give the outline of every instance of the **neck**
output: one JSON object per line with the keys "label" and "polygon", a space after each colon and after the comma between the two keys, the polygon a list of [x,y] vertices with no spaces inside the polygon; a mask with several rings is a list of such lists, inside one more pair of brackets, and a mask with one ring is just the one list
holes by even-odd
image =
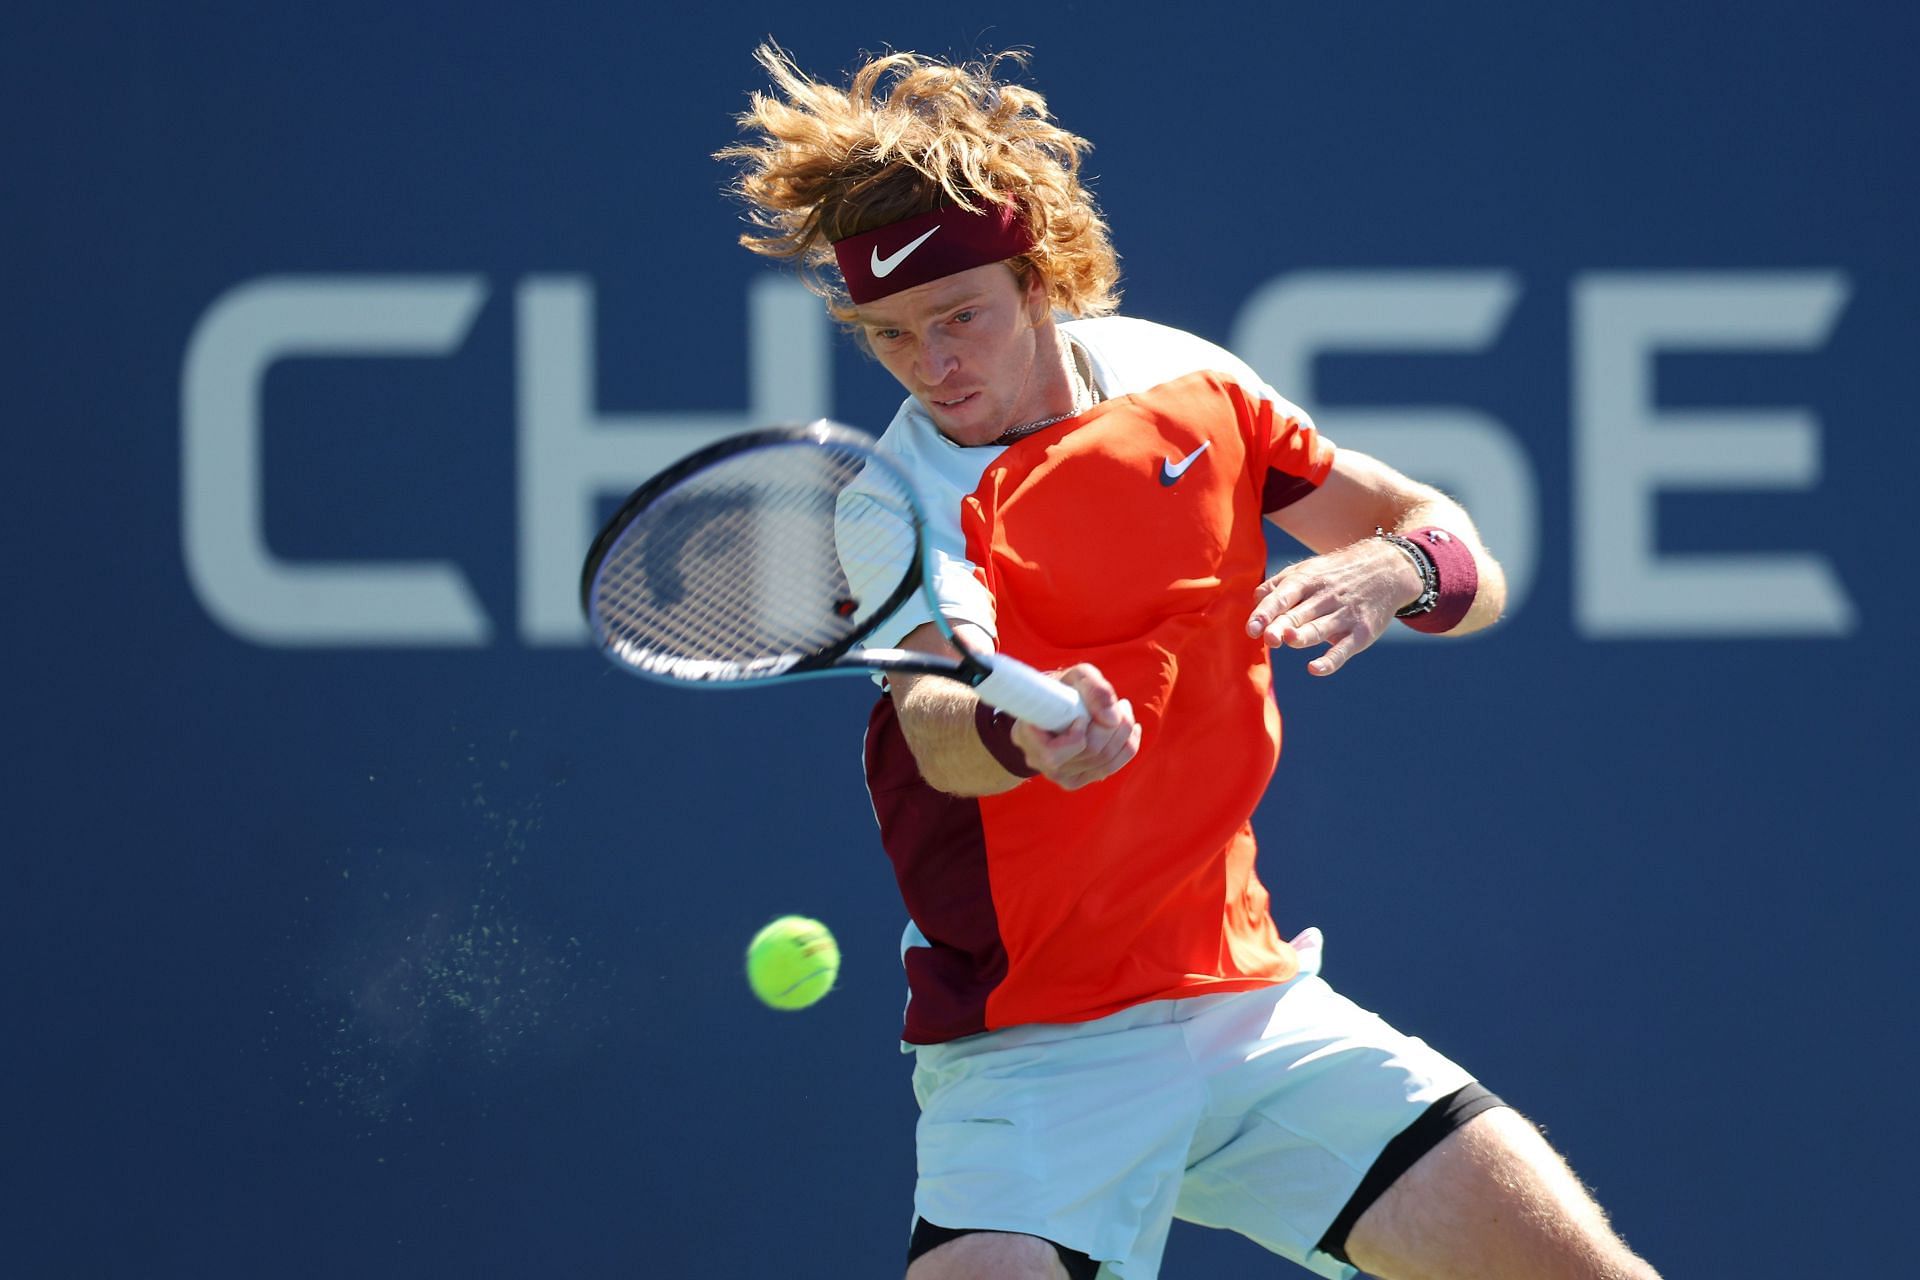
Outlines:
{"label": "neck", "polygon": [[1055,325],[1048,323],[1042,346],[1050,339],[1056,353],[1051,361],[1037,361],[1043,371],[1045,390],[1039,402],[1046,411],[1039,416],[1009,425],[992,443],[1002,444],[1045,428],[1083,411],[1094,403],[1095,397],[1086,379],[1079,372],[1071,344]]}

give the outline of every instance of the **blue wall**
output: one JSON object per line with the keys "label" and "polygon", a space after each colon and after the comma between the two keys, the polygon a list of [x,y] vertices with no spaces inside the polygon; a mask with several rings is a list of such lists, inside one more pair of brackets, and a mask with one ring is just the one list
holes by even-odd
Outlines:
{"label": "blue wall", "polygon": [[[1072,4],[871,21],[749,2],[667,19],[621,5],[537,17],[510,6],[12,6],[0,20],[0,102],[6,122],[0,401],[9,447],[7,940],[13,953],[8,1268],[23,1274],[892,1275],[910,1210],[912,1097],[897,1053],[899,912],[858,777],[865,690],[845,681],[742,697],[668,692],[613,673],[541,609],[593,508],[690,435],[811,409],[877,428],[895,400],[886,382],[741,250],[717,164],[769,30],[824,73],[884,44],[946,53],[1026,43],[1059,118],[1097,143],[1091,168],[1125,260],[1128,310],[1240,345],[1323,425],[1463,491],[1533,574],[1513,617],[1484,639],[1381,646],[1327,682],[1279,662],[1288,755],[1257,821],[1281,926],[1325,926],[1336,983],[1456,1056],[1548,1127],[1636,1244],[1671,1275],[1899,1275],[1892,1223],[1907,1204],[1905,1069],[1915,1049],[1904,909],[1913,892],[1913,417],[1901,375],[1919,329],[1910,8],[1614,4],[1583,18],[1531,6],[1285,5],[1150,10]],[[788,910],[827,919],[847,953],[841,989],[804,1016],[760,1010],[737,973],[752,929]],[[1242,1241],[1182,1229],[1169,1277],[1260,1265]],[[370,595],[369,572],[402,565],[453,593],[446,609]]]}

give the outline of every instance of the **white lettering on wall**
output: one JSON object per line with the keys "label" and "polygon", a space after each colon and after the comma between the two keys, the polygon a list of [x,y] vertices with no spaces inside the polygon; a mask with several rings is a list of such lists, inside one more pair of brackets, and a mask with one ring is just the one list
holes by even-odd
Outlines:
{"label": "white lettering on wall", "polygon": [[[286,561],[266,546],[260,391],[269,368],[281,360],[321,356],[440,356],[459,348],[487,292],[479,277],[444,277],[275,277],[246,282],[214,301],[190,339],[182,381],[182,532],[189,581],[208,613],[239,638],[267,645],[438,647],[485,646],[495,631],[462,571],[452,562]],[[576,595],[579,568],[591,539],[599,498],[624,493],[677,458],[727,434],[774,422],[812,420],[830,412],[831,370],[827,320],[818,299],[789,278],[761,278],[748,291],[749,370],[744,408],[733,410],[608,414],[594,407],[595,356],[591,285],[579,278],[537,277],[523,282],[517,293],[520,630],[529,644],[573,644],[585,638]]]}
{"label": "white lettering on wall", "polygon": [[487,290],[477,276],[438,277],[267,277],[238,286],[213,302],[190,338],[182,381],[182,536],[188,578],[206,610],[233,634],[264,645],[479,646],[489,642],[493,629],[463,573],[450,562],[363,563],[336,561],[290,562],[273,555],[265,538],[261,392],[266,373],[278,361],[315,356],[440,356],[459,348]]}
{"label": "white lettering on wall", "polygon": [[526,643],[542,645],[578,644],[587,636],[577,593],[580,568],[595,531],[598,500],[626,493],[680,457],[730,434],[783,421],[808,421],[830,413],[831,392],[829,330],[821,301],[796,282],[783,277],[761,277],[750,286],[748,300],[749,364],[746,406],[737,410],[601,413],[592,402],[596,363],[591,283],[580,278],[532,278],[518,290],[519,504],[520,630]]}
{"label": "white lettering on wall", "polygon": [[[1534,472],[1526,454],[1503,423],[1483,411],[1465,407],[1319,408],[1315,397],[1314,360],[1327,353],[1478,352],[1494,346],[1521,289],[1510,271],[1300,272],[1279,277],[1255,291],[1239,313],[1229,346],[1288,398],[1303,406],[1336,444],[1376,456],[1396,468],[1459,499],[1507,573],[1509,615],[1520,609],[1535,573],[1539,534]],[[1403,639],[1403,629],[1391,628],[1388,635]]]}
{"label": "white lettering on wall", "polygon": [[[1845,276],[1830,272],[1589,274],[1574,278],[1571,307],[1573,601],[1575,628],[1589,638],[1847,635],[1858,627],[1857,611],[1828,558],[1817,553],[1660,554],[1654,501],[1663,490],[1808,489],[1820,478],[1820,422],[1810,409],[1658,410],[1653,361],[1663,351],[1815,351],[1825,343],[1849,295]],[[270,369],[284,359],[353,356],[444,356],[460,348],[488,292],[480,276],[268,277],[242,284],[214,301],[191,334],[182,375],[182,542],[189,582],[208,613],[235,636],[264,645],[468,647],[491,644],[496,629],[454,561],[295,561],[273,555],[265,539],[261,388]],[[830,324],[818,300],[792,279],[764,276],[748,288],[745,404],[706,411],[602,411],[597,405],[593,286],[584,277],[528,277],[516,289],[519,636],[531,646],[580,643],[576,579],[603,500],[623,494],[677,458],[732,432],[831,412]],[[1287,396],[1314,411],[1327,434],[1460,497],[1507,570],[1511,610],[1533,582],[1542,538],[1534,469],[1511,429],[1482,410],[1460,406],[1315,409],[1314,362],[1325,353],[1484,352],[1498,341],[1522,287],[1513,272],[1492,271],[1306,272],[1279,277],[1251,294],[1232,328],[1231,346]]]}
{"label": "white lettering on wall", "polygon": [[1656,354],[1663,351],[1812,350],[1824,344],[1849,294],[1845,277],[1835,272],[1587,275],[1575,280],[1572,307],[1576,627],[1591,638],[1846,635],[1856,627],[1857,611],[1827,559],[1817,553],[1660,555],[1654,500],[1660,490],[1805,489],[1820,475],[1820,423],[1810,409],[1657,410],[1653,373]]}

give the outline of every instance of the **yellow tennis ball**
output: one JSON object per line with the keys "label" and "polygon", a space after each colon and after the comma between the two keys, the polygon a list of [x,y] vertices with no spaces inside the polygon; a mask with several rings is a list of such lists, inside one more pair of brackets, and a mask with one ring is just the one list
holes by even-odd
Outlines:
{"label": "yellow tennis ball", "polygon": [[753,938],[746,952],[746,970],[750,986],[761,1001],[774,1009],[797,1010],[813,1005],[832,989],[840,964],[840,953],[836,940],[826,926],[817,920],[798,916],[784,916],[764,926]]}

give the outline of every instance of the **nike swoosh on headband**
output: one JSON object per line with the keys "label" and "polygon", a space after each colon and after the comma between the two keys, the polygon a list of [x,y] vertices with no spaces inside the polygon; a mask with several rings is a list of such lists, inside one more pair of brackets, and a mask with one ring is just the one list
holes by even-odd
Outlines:
{"label": "nike swoosh on headband", "polygon": [[937,224],[894,253],[883,258],[879,255],[877,245],[872,248],[870,258],[871,274],[877,278],[886,278],[914,251],[941,227]]}
{"label": "nike swoosh on headband", "polygon": [[1191,453],[1177,463],[1169,459],[1164,459],[1159,480],[1163,486],[1170,486],[1180,479],[1199,457],[1203,453],[1209,448],[1211,441],[1203,443]]}

